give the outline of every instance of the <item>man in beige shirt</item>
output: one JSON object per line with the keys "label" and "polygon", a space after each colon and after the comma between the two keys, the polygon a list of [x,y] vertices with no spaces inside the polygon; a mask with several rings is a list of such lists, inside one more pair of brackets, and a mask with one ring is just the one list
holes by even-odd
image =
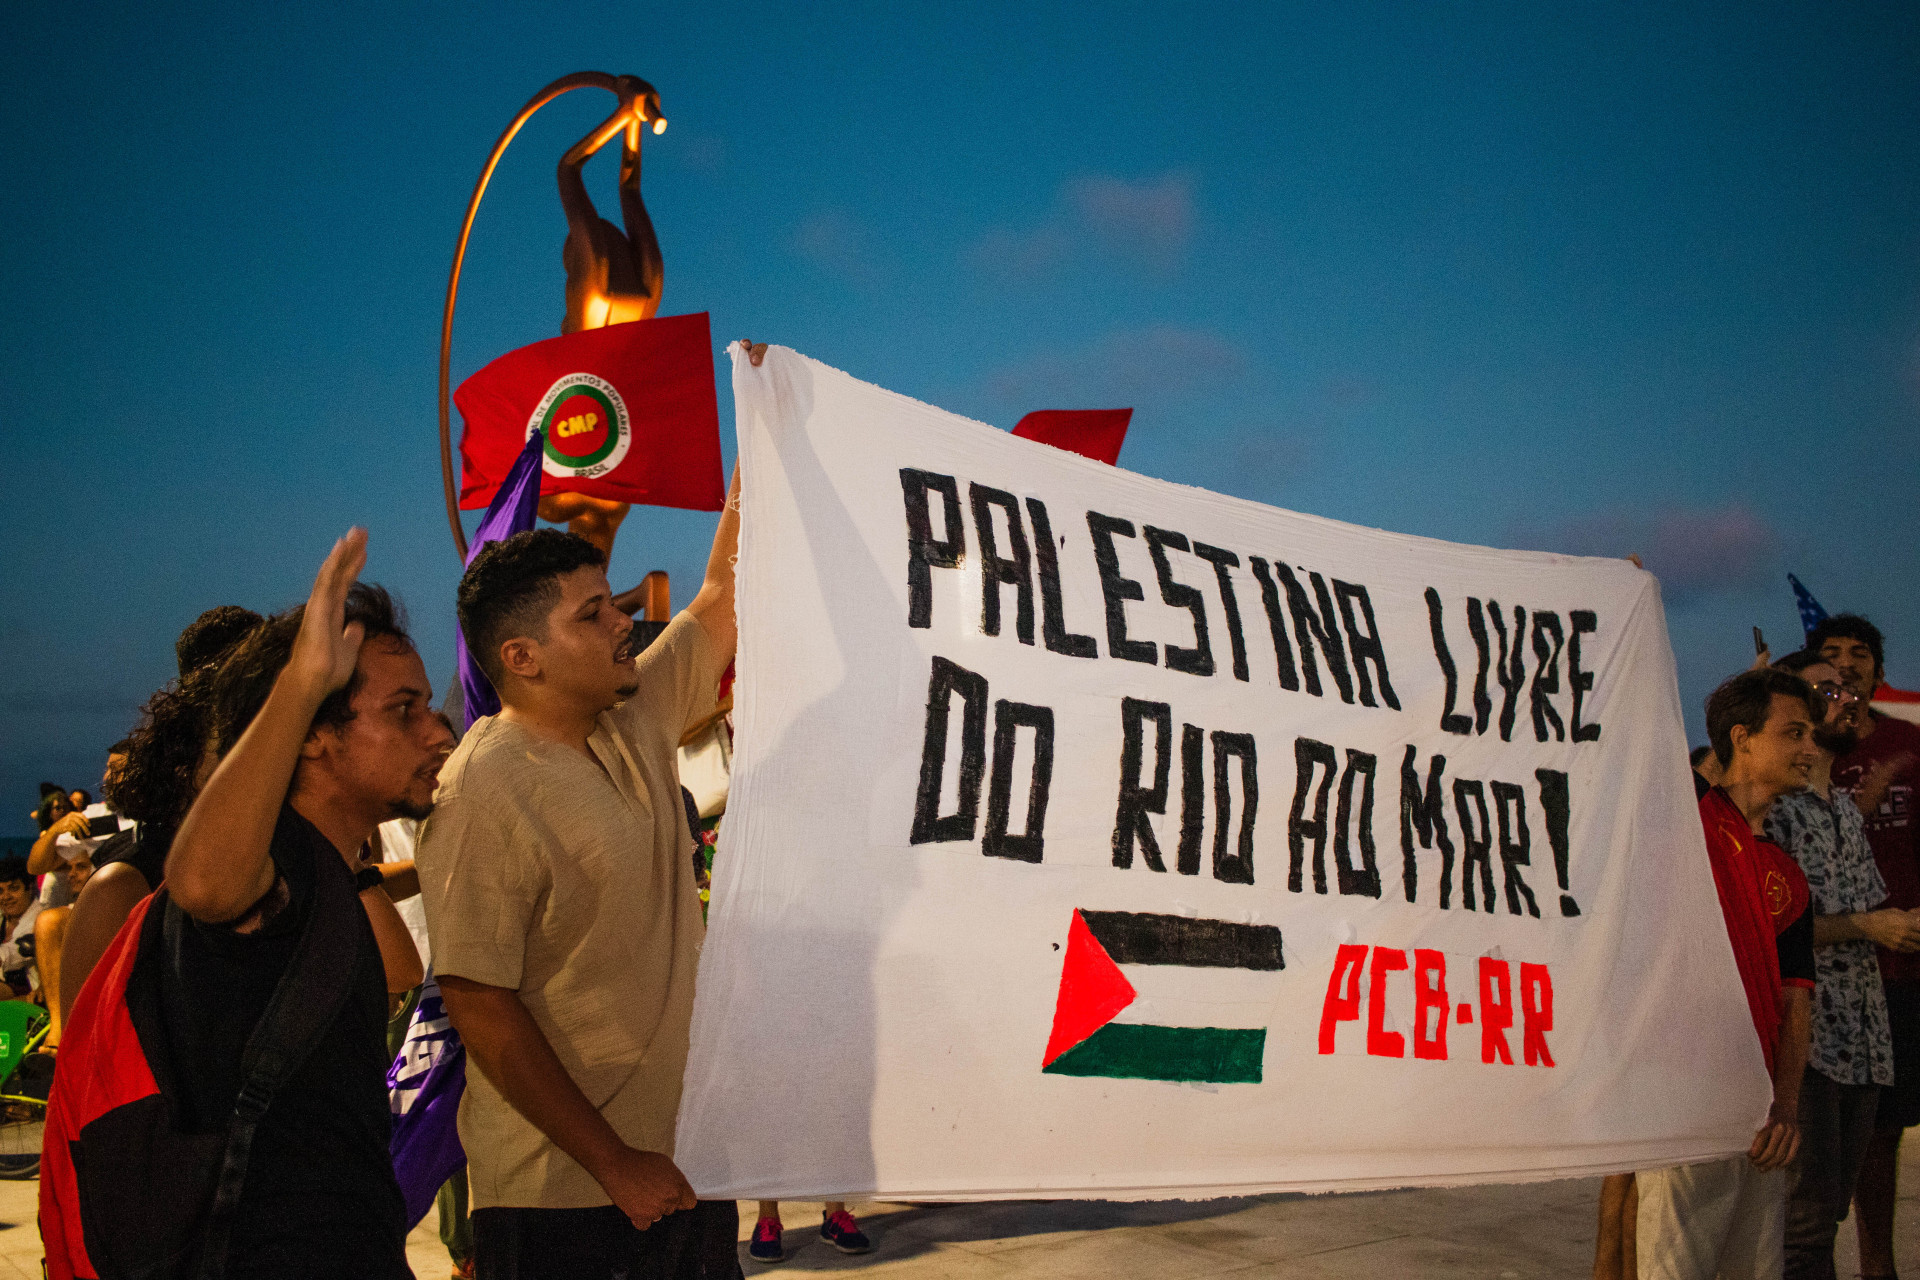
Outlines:
{"label": "man in beige shirt", "polygon": [[738,542],[737,474],[698,597],[641,656],[628,652],[633,623],[614,606],[601,553],[580,537],[546,528],[486,547],[462,578],[458,604],[463,635],[500,696],[503,712],[475,722],[441,772],[435,812],[420,832],[417,863],[442,997],[473,1065],[458,1117],[471,1187],[477,1275],[509,1280],[543,1277],[699,1277],[738,1274],[733,1202],[698,1202],[672,1159],[674,1128],[688,1049],[696,963],[704,932],[674,754],[684,729],[714,711],[719,680],[735,649],[733,562]]}

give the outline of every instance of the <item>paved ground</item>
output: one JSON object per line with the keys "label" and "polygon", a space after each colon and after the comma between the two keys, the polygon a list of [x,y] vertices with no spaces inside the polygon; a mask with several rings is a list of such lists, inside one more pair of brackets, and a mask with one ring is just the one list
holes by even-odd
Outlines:
{"label": "paved ground", "polygon": [[[865,1257],[844,1257],[817,1237],[818,1205],[783,1205],[790,1259],[774,1267],[747,1262],[746,1274],[848,1270],[919,1280],[1103,1280],[1119,1276],[1161,1280],[1220,1275],[1338,1280],[1379,1276],[1482,1277],[1504,1280],[1590,1275],[1597,1181],[1581,1180],[1524,1186],[1385,1192],[1323,1197],[1275,1196],[1195,1203],[1015,1202],[927,1207],[880,1204],[854,1207],[877,1247]],[[0,1182],[0,1280],[36,1280],[42,1274],[35,1214],[37,1183]],[[1909,1142],[1905,1154],[1898,1225],[1899,1257],[1920,1262],[1920,1142]],[[449,1270],[431,1214],[408,1242],[419,1280],[441,1280]],[[1838,1274],[1856,1274],[1850,1223],[1842,1229]],[[742,1240],[752,1228],[754,1205],[743,1204]]]}

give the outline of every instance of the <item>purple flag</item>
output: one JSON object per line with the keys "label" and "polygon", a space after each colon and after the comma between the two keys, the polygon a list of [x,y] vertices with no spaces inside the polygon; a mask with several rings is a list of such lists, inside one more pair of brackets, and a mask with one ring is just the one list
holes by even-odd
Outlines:
{"label": "purple flag", "polygon": [[437,982],[429,975],[410,1020],[403,1044],[387,1075],[392,1121],[390,1149],[395,1175],[404,1195],[409,1229],[424,1217],[440,1187],[461,1169],[466,1160],[456,1127],[457,1110],[465,1087],[464,1048],[445,1012]]}
{"label": "purple flag", "polygon": [[[473,537],[466,562],[470,566],[485,545],[534,528],[543,464],[544,432],[536,428],[497,491]],[[456,663],[463,701],[464,719],[463,730],[480,717],[499,713],[500,704],[496,691],[472,655],[456,625]]]}

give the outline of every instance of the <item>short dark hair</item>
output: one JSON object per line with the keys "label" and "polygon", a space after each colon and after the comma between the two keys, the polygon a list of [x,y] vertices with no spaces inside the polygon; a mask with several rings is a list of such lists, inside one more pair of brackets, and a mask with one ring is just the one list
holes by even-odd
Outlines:
{"label": "short dark hair", "polygon": [[1696,769],[1710,756],[1714,754],[1714,748],[1710,745],[1701,745],[1693,749],[1690,753],[1689,760],[1690,766]]}
{"label": "short dark hair", "polygon": [[1800,700],[1814,723],[1819,724],[1825,717],[1817,696],[1804,679],[1794,673],[1769,667],[1741,672],[1720,685],[1706,700],[1706,718],[1709,737],[1716,757],[1723,767],[1731,763],[1733,753],[1731,733],[1735,725],[1745,727],[1750,734],[1760,732],[1769,717],[1774,695],[1784,695]]}
{"label": "short dark hair", "polygon": [[236,645],[265,621],[260,614],[236,605],[221,605],[203,612],[179,634],[175,645],[178,673],[183,678],[195,670],[218,663]]}
{"label": "short dark hair", "polygon": [[70,793],[65,790],[61,790],[44,794],[34,812],[34,816],[40,831],[46,831],[55,820],[53,811],[57,807],[64,807],[71,812],[72,806]]}
{"label": "short dark hair", "polygon": [[15,882],[23,883],[30,891],[34,886],[34,879],[27,870],[26,860],[19,856],[0,857],[0,885]]}
{"label": "short dark hair", "polygon": [[[230,651],[212,678],[212,721],[218,754],[226,755],[261,709],[290,657],[304,617],[304,603],[265,620]],[[398,639],[409,651],[413,648],[402,611],[384,587],[356,581],[350,589],[345,604],[344,623],[361,623],[366,643],[382,638]],[[345,685],[327,696],[313,717],[313,727],[341,725],[354,718],[349,705],[363,678],[357,669]]]}
{"label": "short dark hair", "polygon": [[503,676],[499,648],[508,640],[521,635],[544,641],[547,637],[546,618],[559,599],[558,577],[584,567],[605,567],[605,556],[591,543],[576,535],[556,529],[539,529],[522,532],[484,547],[467,568],[459,586],[457,607],[460,627],[471,653],[497,689]]}
{"label": "short dark hair", "polygon": [[1817,648],[1809,647],[1791,653],[1770,664],[1775,668],[1795,673],[1801,673],[1811,666],[1828,662]]}
{"label": "short dark hair", "polygon": [[1866,644],[1872,655],[1877,671],[1884,671],[1884,640],[1879,628],[1858,614],[1840,614],[1828,617],[1807,633],[1806,648],[1818,652],[1829,639],[1840,638],[1855,640]]}

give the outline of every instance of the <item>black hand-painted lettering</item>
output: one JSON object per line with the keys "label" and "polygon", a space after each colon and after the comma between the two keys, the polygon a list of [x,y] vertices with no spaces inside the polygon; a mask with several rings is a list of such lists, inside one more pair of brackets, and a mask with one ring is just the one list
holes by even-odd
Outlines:
{"label": "black hand-painted lettering", "polygon": [[1482,605],[1478,598],[1469,597],[1467,601],[1467,615],[1469,631],[1477,649],[1477,670],[1473,688],[1474,730],[1476,734],[1484,734],[1487,730],[1492,707],[1487,680],[1491,657],[1491,647]]}
{"label": "black hand-painted lettering", "polygon": [[[1485,912],[1490,913],[1496,911],[1490,858],[1495,837],[1483,785],[1479,780],[1456,778],[1453,785],[1456,813],[1459,823],[1462,850],[1461,869],[1462,904],[1466,911],[1476,910],[1474,871],[1478,866]],[[1475,808],[1469,810],[1469,800]]]}
{"label": "black hand-painted lettering", "polygon": [[1199,590],[1173,578],[1165,548],[1187,551],[1191,548],[1185,534],[1143,525],[1141,532],[1153,562],[1162,599],[1169,606],[1187,610],[1193,618],[1194,644],[1189,648],[1168,643],[1164,647],[1165,665],[1170,669],[1201,676],[1211,676],[1215,671],[1203,596]]}
{"label": "black hand-painted lettering", "polygon": [[[965,560],[965,539],[957,484],[954,477],[903,467],[899,470],[908,526],[909,627],[930,628],[932,610],[931,567],[956,568]],[[932,536],[928,490],[940,493],[943,505],[944,537],[937,539]]]}
{"label": "black hand-painted lettering", "polygon": [[[995,704],[995,730],[986,827],[981,841],[984,855],[1040,863],[1043,856],[1043,831],[1049,796],[1054,749],[1054,715],[1050,708],[999,700]],[[1009,834],[1010,813],[1017,730],[1023,727],[1033,729],[1032,771],[1028,783],[1023,835]]]}
{"label": "black hand-painted lettering", "polygon": [[1500,738],[1504,741],[1511,741],[1520,693],[1525,686],[1524,652],[1526,633],[1526,609],[1514,606],[1511,645],[1499,603],[1490,599],[1486,603],[1487,617],[1495,632],[1498,643],[1496,676],[1505,694],[1499,721]]}
{"label": "black hand-painted lettering", "polygon": [[1472,720],[1454,711],[1458,694],[1458,673],[1445,635],[1442,600],[1436,589],[1429,587],[1424,592],[1429,614],[1430,630],[1435,657],[1443,676],[1444,686],[1444,702],[1439,727],[1444,732],[1461,735],[1469,734],[1472,730]]}
{"label": "black hand-painted lettering", "polygon": [[1353,704],[1355,699],[1336,611],[1323,578],[1317,571],[1309,574],[1319,605],[1318,612],[1288,565],[1276,561],[1274,565],[1285,586],[1294,634],[1300,645],[1300,658],[1307,692],[1315,696],[1322,694],[1314,651],[1317,645],[1344,703]]}
{"label": "black hand-painted lettering", "polygon": [[1250,679],[1241,619],[1237,604],[1236,592],[1230,570],[1240,564],[1240,558],[1236,553],[1195,541],[1192,545],[1193,554],[1213,564],[1220,598],[1228,630],[1235,678],[1244,682]]}
{"label": "black hand-painted lettering", "polygon": [[[1301,736],[1295,743],[1297,773],[1296,786],[1289,822],[1289,845],[1290,855],[1288,887],[1291,892],[1302,892],[1305,842],[1313,841],[1313,883],[1315,893],[1327,894],[1325,855],[1328,833],[1328,800],[1338,769],[1336,753],[1331,745]],[[1321,774],[1311,816],[1306,816],[1307,795],[1313,789],[1316,766]]]}
{"label": "black hand-painted lettering", "polygon": [[[1258,790],[1255,740],[1251,734],[1215,731],[1211,735],[1213,750],[1214,819],[1215,823],[1212,858],[1214,878],[1224,883],[1254,884],[1253,835],[1258,803]],[[1237,758],[1240,763],[1242,806],[1234,852],[1228,852],[1228,832],[1232,819],[1229,780],[1229,761]]]}
{"label": "black hand-painted lettering", "polygon": [[1271,575],[1268,562],[1260,557],[1249,557],[1249,565],[1260,587],[1262,602],[1268,620],[1276,658],[1277,675],[1282,688],[1291,691],[1300,691],[1300,683],[1291,642],[1287,633],[1279,590]]}
{"label": "black hand-painted lettering", "polygon": [[[1116,823],[1112,838],[1113,866],[1124,869],[1131,868],[1136,842],[1148,867],[1157,873],[1166,871],[1148,816],[1165,813],[1168,798],[1172,748],[1172,722],[1169,704],[1124,698],[1122,704],[1123,743]],[[1144,725],[1150,721],[1155,725],[1154,780],[1150,787],[1141,787],[1144,748]]]}
{"label": "black hand-painted lettering", "polygon": [[[1015,632],[1021,644],[1034,644],[1034,620],[1031,557],[1020,515],[1019,503],[1012,494],[975,483],[969,486],[970,503],[980,551],[983,591],[981,629],[989,637],[1000,634],[1001,588],[1009,584],[1016,590]],[[1006,518],[1009,555],[1000,556],[991,510],[1000,507]]]}
{"label": "black hand-painted lettering", "polygon": [[1598,741],[1603,727],[1597,722],[1581,723],[1584,700],[1594,687],[1594,672],[1582,670],[1581,635],[1597,632],[1597,614],[1590,610],[1572,610],[1569,614],[1571,633],[1568,639],[1568,681],[1572,699],[1569,720],[1570,737],[1575,742]]}
{"label": "black hand-painted lettering", "polygon": [[1522,899],[1527,913],[1537,919],[1540,915],[1533,893],[1524,880],[1522,869],[1530,865],[1530,834],[1526,819],[1524,789],[1516,784],[1494,781],[1490,784],[1497,816],[1499,850],[1503,872],[1503,886],[1510,915],[1522,914]]}
{"label": "black hand-painted lettering", "polygon": [[1420,848],[1439,847],[1442,859],[1439,886],[1439,905],[1443,910],[1450,906],[1454,853],[1445,818],[1445,798],[1442,786],[1446,757],[1438,754],[1430,756],[1426,785],[1423,792],[1419,775],[1415,768],[1416,748],[1408,744],[1401,772],[1401,836],[1406,900],[1411,903],[1417,900],[1418,868],[1415,846],[1416,833]]}
{"label": "black hand-painted lettering", "polygon": [[[1400,710],[1400,703],[1391,685],[1384,650],[1367,589],[1364,585],[1346,583],[1336,579],[1333,585],[1347,639],[1347,644],[1362,706],[1377,706],[1367,666],[1372,665],[1378,682],[1380,697],[1390,709]],[[1356,623],[1355,604],[1365,625],[1364,630]]]}
{"label": "black hand-painted lettering", "polygon": [[1109,656],[1154,665],[1158,664],[1158,649],[1154,642],[1130,640],[1127,635],[1126,601],[1144,601],[1144,592],[1140,583],[1122,575],[1113,536],[1135,537],[1135,527],[1129,521],[1089,510],[1087,520],[1099,572],[1105,605]]}
{"label": "black hand-painted lettering", "polygon": [[[1348,748],[1346,767],[1341,777],[1335,823],[1334,851],[1337,885],[1340,894],[1381,897],[1382,888],[1372,831],[1373,799],[1377,759],[1375,755]],[[1358,824],[1357,840],[1361,861],[1358,867],[1353,866],[1349,829],[1356,816]],[[1357,815],[1354,809],[1353,794],[1356,778],[1362,782],[1362,792]]]}
{"label": "black hand-painted lettering", "polygon": [[1041,592],[1043,642],[1049,651],[1072,657],[1097,658],[1097,644],[1092,636],[1068,632],[1065,622],[1058,551],[1045,505],[1036,498],[1026,498],[1026,506],[1033,529],[1033,547],[1037,561]]}
{"label": "black hand-painted lettering", "polygon": [[1182,728],[1181,752],[1182,782],[1181,827],[1177,848],[1176,869],[1182,875],[1198,875],[1204,818],[1204,733],[1200,727],[1185,723]]}
{"label": "black hand-painted lettering", "polygon": [[1548,741],[1548,724],[1552,726],[1554,740],[1565,740],[1564,724],[1550,697],[1559,691],[1559,660],[1564,641],[1562,625],[1556,612],[1536,610],[1533,618],[1532,645],[1537,665],[1531,685],[1532,717],[1537,740],[1543,742]]}
{"label": "black hand-painted lettering", "polygon": [[[910,844],[971,840],[975,837],[984,770],[988,687],[985,677],[969,671],[944,658],[934,656],[928,692],[926,730]],[[950,703],[956,692],[964,701],[956,808],[953,814],[942,816],[938,813],[946,761]]]}
{"label": "black hand-painted lettering", "polygon": [[1560,889],[1560,909],[1563,917],[1578,917],[1582,912],[1570,892],[1569,841],[1570,813],[1570,791],[1568,775],[1564,772],[1542,768],[1535,771],[1546,828],[1554,860],[1556,880]]}

